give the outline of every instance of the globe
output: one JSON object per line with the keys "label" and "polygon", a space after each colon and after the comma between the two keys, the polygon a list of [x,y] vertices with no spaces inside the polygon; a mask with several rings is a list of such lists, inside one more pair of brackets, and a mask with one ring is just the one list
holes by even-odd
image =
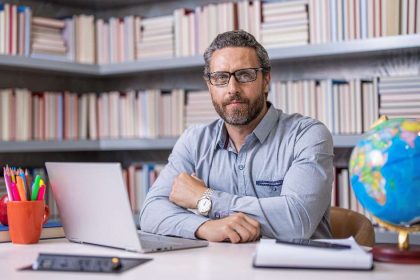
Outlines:
{"label": "globe", "polygon": [[350,181],[355,195],[363,207],[380,220],[399,226],[407,226],[420,222],[420,119],[397,118],[385,121],[375,126],[364,135],[352,152],[349,165]]}

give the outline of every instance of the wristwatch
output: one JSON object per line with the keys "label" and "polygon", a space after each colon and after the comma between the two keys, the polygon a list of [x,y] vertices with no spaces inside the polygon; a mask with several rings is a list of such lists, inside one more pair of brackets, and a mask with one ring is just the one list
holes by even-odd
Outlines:
{"label": "wristwatch", "polygon": [[211,196],[213,192],[213,189],[209,188],[203,193],[203,194],[201,198],[197,201],[197,207],[198,213],[204,216],[207,216],[211,210],[212,204]]}

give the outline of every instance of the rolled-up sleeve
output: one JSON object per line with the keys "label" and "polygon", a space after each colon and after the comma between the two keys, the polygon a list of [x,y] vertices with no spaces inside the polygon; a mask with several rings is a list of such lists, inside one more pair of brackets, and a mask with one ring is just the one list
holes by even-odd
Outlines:
{"label": "rolled-up sleeve", "polygon": [[213,195],[213,206],[209,218],[219,218],[235,212],[241,212],[249,215],[260,222],[263,236],[274,238],[286,238],[295,237],[310,238],[314,234],[330,204],[333,173],[333,144],[331,134],[323,124],[318,122],[299,128],[294,144],[293,161],[284,178],[280,196],[261,198],[250,196],[240,196],[216,190]]}
{"label": "rolled-up sleeve", "polygon": [[191,156],[191,143],[187,143],[192,129],[187,129],[176,143],[170,156],[169,155],[168,163],[161,172],[158,178],[149,191],[147,195],[140,214],[140,226],[142,230],[157,234],[177,236],[181,237],[194,239],[196,231],[201,224],[208,220],[208,218],[195,214],[169,201],[169,196],[172,188],[172,184],[176,176],[183,172],[191,174],[194,169],[193,160]]}

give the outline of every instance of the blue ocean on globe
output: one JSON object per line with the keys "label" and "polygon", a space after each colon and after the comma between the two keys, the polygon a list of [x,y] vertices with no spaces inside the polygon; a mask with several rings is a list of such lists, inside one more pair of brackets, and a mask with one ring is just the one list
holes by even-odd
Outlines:
{"label": "blue ocean on globe", "polygon": [[351,185],[356,196],[362,206],[379,219],[393,224],[405,226],[420,222],[420,119],[397,118],[382,122],[366,133],[353,150],[350,160],[349,167]]}

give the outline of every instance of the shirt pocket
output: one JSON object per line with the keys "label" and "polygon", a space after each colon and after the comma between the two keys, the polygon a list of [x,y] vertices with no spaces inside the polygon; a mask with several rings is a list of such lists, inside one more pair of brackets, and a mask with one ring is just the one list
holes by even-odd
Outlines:
{"label": "shirt pocket", "polygon": [[279,179],[281,180],[256,180],[255,184],[256,186],[256,191],[258,195],[258,197],[262,198],[263,197],[267,197],[280,196],[283,183],[283,179]]}

